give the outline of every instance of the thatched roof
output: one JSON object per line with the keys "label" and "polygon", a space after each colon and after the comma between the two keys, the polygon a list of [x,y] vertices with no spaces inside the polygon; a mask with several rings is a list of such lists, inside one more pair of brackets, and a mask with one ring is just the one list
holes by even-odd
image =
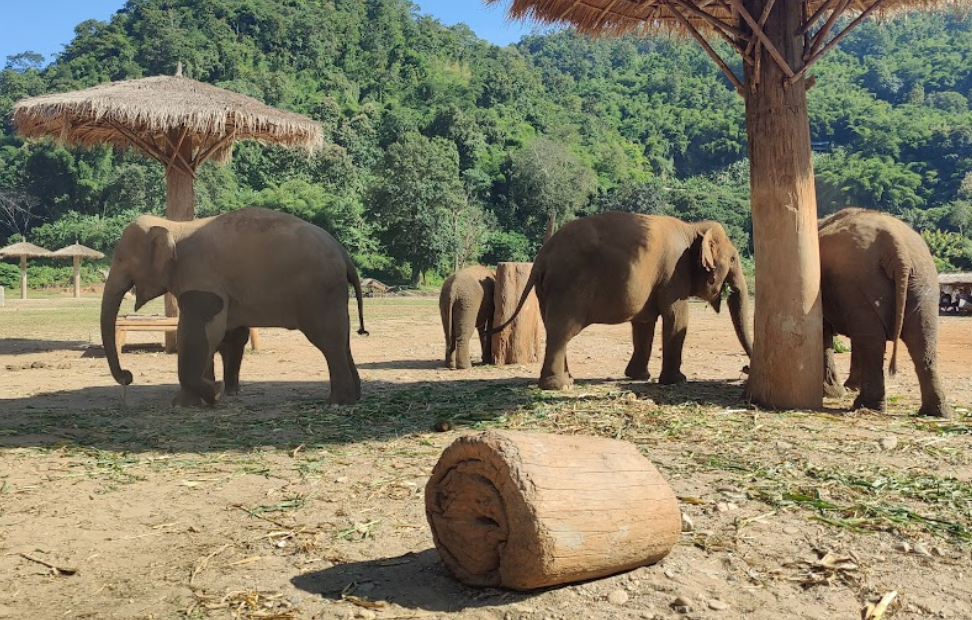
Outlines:
{"label": "thatched roof", "polygon": [[[509,13],[512,18],[532,20],[539,23],[572,25],[581,32],[615,34],[661,29],[684,32],[684,19],[702,33],[713,31],[712,18],[730,25],[738,25],[739,15],[733,8],[735,0],[512,0]],[[861,14],[875,6],[876,14],[887,16],[910,9],[926,9],[970,4],[964,0],[851,0],[844,14]],[[824,16],[843,3],[835,0],[808,0],[808,15],[815,15],[822,7]],[[777,0],[793,5],[793,10],[800,10],[800,3],[793,0]],[[484,0],[488,3],[495,3],[501,0]]]}
{"label": "thatched roof", "polygon": [[70,258],[77,257],[93,259],[101,259],[105,256],[102,252],[89,248],[78,243],[54,251],[50,255],[51,257],[64,258]]}
{"label": "thatched roof", "polygon": [[51,252],[39,246],[26,242],[19,242],[0,249],[0,257],[26,257],[30,258],[39,257],[47,257],[51,255]]}
{"label": "thatched roof", "polygon": [[158,76],[148,78],[103,84],[85,90],[39,96],[18,101],[13,107],[13,120],[18,132],[27,137],[51,136],[64,143],[86,146],[108,143],[122,149],[135,146],[146,152],[170,153],[173,146],[169,132],[188,130],[204,159],[228,160],[234,140],[248,139],[314,150],[324,144],[320,124],[302,115],[273,108],[250,97],[180,76]]}

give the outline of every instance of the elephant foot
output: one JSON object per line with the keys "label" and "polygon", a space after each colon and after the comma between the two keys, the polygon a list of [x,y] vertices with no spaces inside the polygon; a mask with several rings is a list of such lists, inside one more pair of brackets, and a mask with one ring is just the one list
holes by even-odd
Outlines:
{"label": "elephant foot", "polygon": [[180,392],[171,402],[172,407],[201,407],[205,404],[204,400],[200,397],[183,389]]}
{"label": "elephant foot", "polygon": [[939,403],[935,405],[923,405],[918,411],[918,416],[931,417],[937,417],[950,420],[954,419],[955,415],[951,406],[946,403]]}
{"label": "elephant foot", "polygon": [[851,377],[846,380],[843,387],[848,390],[855,391],[860,391],[860,382],[858,379]]}
{"label": "elephant foot", "polygon": [[472,366],[471,362],[468,360],[461,360],[455,365],[456,369],[464,370],[467,369],[471,368]]}
{"label": "elephant foot", "polygon": [[625,376],[626,376],[634,380],[648,381],[651,377],[651,376],[647,368],[647,365],[643,367],[629,365],[625,370]]}
{"label": "elephant foot", "polygon": [[360,399],[360,395],[353,393],[343,393],[332,389],[329,399],[329,405],[355,405]]}
{"label": "elephant foot", "polygon": [[824,387],[824,397],[838,398],[843,397],[846,393],[845,389],[840,384],[836,383],[825,383],[823,387]]}
{"label": "elephant foot", "polygon": [[540,389],[545,390],[552,390],[557,391],[568,390],[572,387],[573,379],[568,375],[550,375],[552,376],[541,377],[538,384]]}
{"label": "elephant foot", "polygon": [[886,400],[883,398],[876,399],[872,398],[866,398],[862,395],[859,395],[855,400],[852,406],[852,410],[867,409],[874,411],[882,412],[886,411]]}
{"label": "elephant foot", "polygon": [[239,395],[239,384],[231,386],[226,384],[223,391],[223,396],[230,397],[235,397]]}
{"label": "elephant foot", "polygon": [[663,372],[659,377],[658,383],[662,385],[672,385],[686,382],[687,380],[686,376],[679,371],[678,372],[670,373]]}

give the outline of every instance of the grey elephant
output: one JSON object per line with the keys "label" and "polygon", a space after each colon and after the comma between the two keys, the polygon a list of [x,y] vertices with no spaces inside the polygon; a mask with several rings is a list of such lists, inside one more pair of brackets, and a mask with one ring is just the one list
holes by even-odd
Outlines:
{"label": "grey elephant", "polygon": [[115,249],[102,300],[100,329],[108,363],[115,381],[126,386],[132,382],[132,373],[121,368],[115,343],[115,322],[123,295],[134,286],[136,295],[135,310],[167,292],[177,297],[180,313],[177,333],[179,394],[174,404],[216,404],[224,389],[213,377],[213,355],[218,349],[223,355],[225,392],[233,395],[239,388],[239,371],[250,327],[281,327],[300,330],[326,357],[331,382],[330,403],[353,404],[361,397],[361,382],[350,349],[350,324],[348,308],[348,284],[353,286],[357,300],[361,334],[365,334],[360,279],[347,251],[327,232],[292,215],[259,208],[249,208],[183,223],[143,214],[125,229]]}
{"label": "grey elephant", "polygon": [[545,354],[539,382],[540,389],[567,389],[573,382],[568,370],[566,351],[569,341],[589,325],[631,322],[634,351],[625,371],[627,377],[646,380],[656,321],[663,319],[662,368],[658,383],[671,384],[686,381],[681,371],[682,351],[688,323],[688,298],[694,296],[709,302],[718,312],[724,286],[729,286],[728,304],[736,335],[748,356],[752,351],[748,290],[736,249],[718,222],[687,223],[672,217],[618,212],[608,212],[575,220],[562,227],[543,245],[534,262],[527,284],[511,320],[494,328],[498,333],[513,321],[535,286],[547,337]]}
{"label": "grey elephant", "polygon": [[491,343],[494,302],[495,272],[487,267],[477,265],[464,268],[449,276],[445,281],[440,292],[439,305],[446,345],[445,361],[446,367],[464,369],[471,367],[469,344],[470,339],[478,332],[484,363],[492,363]]}
{"label": "grey elephant", "polygon": [[939,292],[937,272],[930,251],[921,236],[901,221],[887,214],[859,208],[846,208],[822,220],[819,225],[821,269],[821,290],[824,324],[825,372],[824,392],[831,397],[843,395],[834,364],[833,338],[835,334],[847,335],[851,341],[851,372],[845,387],[861,389],[852,407],[882,410],[886,409],[884,363],[886,341],[893,341],[889,372],[896,373],[898,338],[904,342],[914,362],[921,393],[920,415],[952,417],[937,369],[937,333]]}

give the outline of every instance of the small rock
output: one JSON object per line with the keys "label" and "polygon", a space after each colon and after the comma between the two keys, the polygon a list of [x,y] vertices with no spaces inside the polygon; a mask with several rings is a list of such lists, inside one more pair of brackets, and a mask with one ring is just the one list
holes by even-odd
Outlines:
{"label": "small rock", "polygon": [[607,600],[610,604],[621,606],[628,602],[630,596],[623,590],[617,589],[619,590],[614,590],[608,594]]}
{"label": "small rock", "polygon": [[916,543],[912,548],[912,553],[923,556],[930,556],[931,554],[927,548],[921,543]]}
{"label": "small rock", "polygon": [[718,502],[716,505],[716,511],[719,512],[726,512],[729,510],[728,505],[728,503],[724,502]]}
{"label": "small rock", "polygon": [[794,445],[788,442],[781,441],[776,442],[776,447],[780,450],[789,450],[793,449]]}
{"label": "small rock", "polygon": [[718,611],[723,611],[728,609],[730,605],[720,600],[716,599],[712,599],[708,601],[708,607],[713,610]]}
{"label": "small rock", "polygon": [[376,612],[369,609],[359,609],[356,613],[356,617],[365,620],[375,620],[377,616]]}
{"label": "small rock", "polygon": [[295,594],[296,595],[291,595],[288,600],[293,605],[299,605],[301,600],[300,596]]}
{"label": "small rock", "polygon": [[628,392],[624,395],[623,399],[628,402],[633,402],[637,400],[637,395],[631,392]]}
{"label": "small rock", "polygon": [[903,553],[911,553],[912,547],[908,542],[904,541],[900,541],[894,545],[894,549]]}
{"label": "small rock", "polygon": [[48,364],[44,362],[38,361],[34,361],[36,362],[31,363],[30,368],[35,369],[43,369],[48,367]]}
{"label": "small rock", "polygon": [[688,514],[683,512],[681,516],[682,520],[682,532],[694,532],[694,524],[691,518]]}
{"label": "small rock", "polygon": [[893,437],[886,437],[882,438],[878,441],[879,445],[882,450],[889,451],[893,450],[897,447],[898,443],[898,438],[891,436]]}
{"label": "small rock", "polygon": [[788,535],[795,535],[800,533],[801,529],[794,526],[788,526],[783,529],[784,533]]}
{"label": "small rock", "polygon": [[942,557],[946,557],[946,554],[944,550],[940,547],[936,546],[931,548],[931,554],[935,556]]}
{"label": "small rock", "polygon": [[729,511],[733,511],[738,510],[738,505],[732,502],[727,502],[727,507]]}
{"label": "small rock", "polygon": [[670,569],[666,569],[663,573],[668,579],[673,580],[674,580],[676,576],[674,572]]}
{"label": "small rock", "polygon": [[691,601],[687,597],[679,596],[674,599],[670,605],[676,612],[685,614],[692,610],[692,606]]}

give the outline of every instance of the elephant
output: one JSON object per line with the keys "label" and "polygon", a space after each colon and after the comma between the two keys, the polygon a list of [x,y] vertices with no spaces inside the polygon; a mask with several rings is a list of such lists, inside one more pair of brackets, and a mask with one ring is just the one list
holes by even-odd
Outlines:
{"label": "elephant", "polygon": [[824,394],[841,397],[845,391],[839,383],[834,362],[834,334],[843,334],[851,339],[851,371],[845,387],[860,389],[852,407],[882,411],[886,408],[884,371],[883,366],[887,340],[893,341],[889,372],[896,373],[898,339],[904,342],[914,362],[921,395],[920,415],[952,418],[937,368],[937,332],[939,291],[936,267],[927,245],[918,233],[892,215],[851,206],[821,220],[818,227],[820,252],[825,366]]}
{"label": "elephant", "polygon": [[748,290],[737,251],[720,224],[712,221],[689,223],[668,216],[618,212],[607,212],[570,221],[554,234],[539,250],[523,293],[511,318],[493,331],[502,331],[518,314],[534,286],[546,332],[546,348],[538,387],[547,390],[568,389],[573,381],[568,368],[566,349],[569,341],[589,325],[631,322],[634,350],[624,375],[637,380],[649,380],[648,364],[656,322],[660,316],[663,324],[662,367],[658,380],[661,385],[684,382],[687,378],[681,373],[682,351],[688,323],[688,298],[694,296],[709,302],[718,313],[725,284],[730,288],[728,303],[737,338],[748,356],[752,354],[752,332],[748,323],[749,309]]}
{"label": "elephant", "polygon": [[144,214],[126,227],[116,245],[101,305],[101,332],[107,360],[114,380],[123,385],[132,383],[132,373],[121,368],[115,342],[115,322],[123,295],[134,286],[136,311],[148,302],[168,292],[177,298],[180,311],[177,333],[178,377],[181,390],[173,404],[186,405],[215,404],[223,394],[224,386],[213,377],[213,355],[218,350],[223,354],[225,392],[234,395],[239,389],[239,371],[250,327],[280,327],[300,330],[326,357],[331,383],[330,404],[353,404],[361,398],[361,383],[350,349],[350,319],[348,309],[348,284],[353,286],[357,300],[360,334],[366,334],[359,276],[346,250],[326,231],[292,215],[254,207],[190,221],[175,221]]}
{"label": "elephant", "polygon": [[478,330],[484,364],[492,363],[491,341],[494,306],[493,300],[495,281],[495,272],[487,267],[475,265],[460,270],[448,277],[445,281],[440,292],[439,305],[446,344],[445,365],[450,368],[466,369],[471,367],[469,348],[469,340]]}

